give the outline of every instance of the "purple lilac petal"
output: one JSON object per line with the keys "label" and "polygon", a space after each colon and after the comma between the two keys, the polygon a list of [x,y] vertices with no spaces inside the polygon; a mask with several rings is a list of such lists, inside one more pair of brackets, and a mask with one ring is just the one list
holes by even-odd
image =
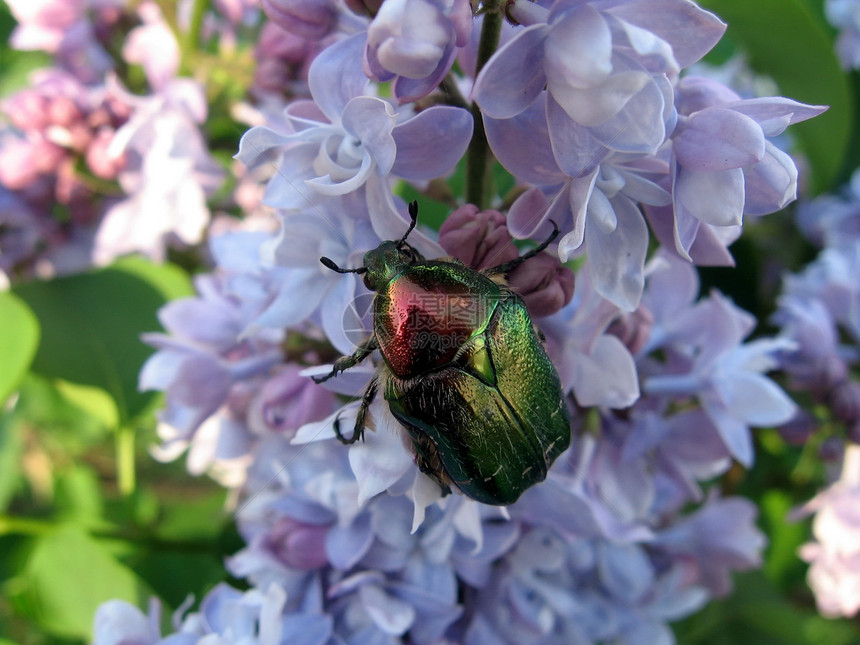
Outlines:
{"label": "purple lilac petal", "polygon": [[495,53],[479,73],[473,88],[472,99],[480,105],[485,118],[504,119],[513,117],[521,113],[533,103],[546,85],[547,78],[543,68],[545,42],[550,28],[544,24],[537,24],[524,29]]}
{"label": "purple lilac petal", "polygon": [[326,48],[315,58],[309,70],[308,81],[311,93],[316,103],[328,119],[333,123],[338,123],[350,99],[363,95],[368,81],[361,67],[362,54],[364,49],[366,33],[358,33]]}
{"label": "purple lilac petal", "polygon": [[[666,126],[664,116],[666,105],[666,98],[661,90],[661,85],[645,74],[646,81],[639,90],[633,93],[625,103],[622,109],[591,127],[592,135],[605,146],[611,150],[634,154],[655,154],[665,139],[666,135]],[[644,71],[636,71],[636,67],[628,72],[619,72],[614,75],[640,73],[644,75]],[[623,67],[618,63],[617,68]]]}
{"label": "purple lilac petal", "polygon": [[[590,175],[608,155],[609,151],[594,135],[591,129],[579,124],[567,115],[552,96],[546,96],[546,123],[540,125],[541,129],[548,128],[548,138],[555,161],[560,169],[567,175],[574,178]],[[520,159],[515,157],[516,162],[520,164]],[[535,128],[540,124],[535,123]]]}
{"label": "purple lilac petal", "polygon": [[394,128],[396,119],[392,106],[385,101],[372,97],[365,97],[359,96],[349,101],[344,108],[341,118],[344,129],[357,140],[353,145],[360,143],[370,154],[376,163],[376,172],[381,176],[387,175],[390,171],[397,153],[397,149],[392,132]]}
{"label": "purple lilac petal", "polygon": [[550,92],[555,94],[554,84],[558,83],[578,89],[588,89],[603,82],[613,73],[613,66],[611,61],[613,44],[610,30],[603,17],[596,9],[588,4],[582,3],[570,10],[551,26],[544,45],[545,57],[544,66],[548,79]]}
{"label": "purple lilac petal", "polygon": [[539,186],[557,185],[566,180],[566,174],[559,169],[553,150],[553,146],[547,121],[546,93],[541,93],[532,103],[512,118],[495,119],[484,113],[483,119],[489,144],[494,154],[501,164],[519,180]]}
{"label": "purple lilac petal", "polygon": [[591,217],[585,229],[585,241],[591,275],[596,291],[625,311],[632,311],[637,307],[644,288],[644,262],[648,246],[648,230],[643,216],[639,209],[633,202],[622,195],[618,195],[612,201],[613,211],[618,220],[614,230],[606,233]]}
{"label": "purple lilac petal", "polygon": [[745,192],[743,171],[740,167],[712,172],[700,172],[684,169],[678,175],[675,190],[676,203],[680,202],[686,211],[701,222],[718,226],[741,225]]}
{"label": "purple lilac petal", "polygon": [[457,49],[449,45],[433,73],[424,78],[414,79],[403,76],[398,77],[394,82],[394,93],[400,104],[416,101],[433,91],[446,76],[452,66],[457,54]]}
{"label": "purple lilac petal", "polygon": [[461,108],[445,106],[435,106],[422,111],[394,129],[393,134],[397,152],[397,157],[391,170],[393,174],[411,181],[422,181],[440,177],[451,171],[467,149],[472,136],[473,120],[469,112]]}
{"label": "purple lilac petal", "polygon": [[746,197],[744,205],[744,214],[761,215],[771,213],[783,208],[797,197],[798,169],[792,157],[774,145],[769,141],[765,141],[765,156],[762,161],[751,168],[747,168],[744,173]]}
{"label": "purple lilac petal", "polygon": [[765,153],[765,139],[760,126],[752,119],[733,110],[721,108],[711,108],[696,113],[690,117],[680,135],[675,138],[675,151],[679,163],[687,170],[703,172],[745,167],[761,161]]}
{"label": "purple lilac petal", "polygon": [[712,13],[703,9],[689,0],[647,0],[643,2],[621,2],[605,9],[606,13],[631,23],[652,33],[671,44],[674,57],[682,68],[693,64],[713,48],[725,32],[726,24]]}
{"label": "purple lilac petal", "polygon": [[827,110],[829,106],[821,106],[804,104],[785,97],[765,97],[741,100],[722,105],[722,108],[729,109],[745,115],[756,121],[762,129],[766,137],[772,137],[781,134],[788,125],[804,121],[819,115]]}

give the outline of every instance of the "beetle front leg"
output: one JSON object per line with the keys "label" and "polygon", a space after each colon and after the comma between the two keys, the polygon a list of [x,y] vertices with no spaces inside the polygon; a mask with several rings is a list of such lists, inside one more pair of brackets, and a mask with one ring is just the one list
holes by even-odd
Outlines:
{"label": "beetle front leg", "polygon": [[363,345],[359,346],[357,350],[350,356],[343,356],[337,359],[334,363],[331,371],[327,374],[323,376],[311,376],[312,380],[316,383],[322,383],[342,372],[358,364],[378,348],[375,336],[371,336]]}
{"label": "beetle front leg", "polygon": [[336,417],[333,424],[334,431],[339,441],[346,445],[350,445],[363,438],[365,423],[365,418],[369,407],[376,395],[378,387],[378,378],[374,376],[364,393],[360,407],[357,416],[352,436],[348,438],[344,437],[340,430],[339,417]]}

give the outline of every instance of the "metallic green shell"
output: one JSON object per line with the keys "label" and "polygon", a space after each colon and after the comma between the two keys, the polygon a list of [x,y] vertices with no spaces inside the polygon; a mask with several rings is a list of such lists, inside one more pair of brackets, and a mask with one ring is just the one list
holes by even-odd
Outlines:
{"label": "metallic green shell", "polygon": [[407,428],[421,458],[429,441],[436,453],[423,462],[440,461],[444,473],[428,473],[443,485],[450,481],[467,495],[481,502],[494,505],[507,505],[515,502],[526,489],[544,479],[552,463],[570,444],[570,420],[558,377],[536,334],[524,303],[517,295],[503,289],[503,294],[485,332],[474,340],[469,348],[445,367],[412,379],[399,379],[393,376],[386,380],[385,396],[395,417]]}

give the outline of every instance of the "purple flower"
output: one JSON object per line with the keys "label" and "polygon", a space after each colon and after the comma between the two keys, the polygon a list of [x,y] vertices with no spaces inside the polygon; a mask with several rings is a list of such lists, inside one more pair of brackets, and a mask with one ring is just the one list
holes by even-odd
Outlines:
{"label": "purple flower", "polygon": [[364,55],[364,69],[369,77],[380,82],[393,81],[394,94],[400,103],[415,101],[434,90],[452,67],[458,48],[467,44],[471,36],[472,19],[470,3],[466,0],[453,0],[447,3],[440,0],[387,0],[380,7],[367,30],[367,45]]}
{"label": "purple flower", "polygon": [[797,170],[792,158],[765,139],[783,133],[787,126],[813,117],[825,111],[827,107],[806,105],[781,97],[742,99],[727,87],[705,78],[690,76],[679,81],[676,93],[679,120],[673,136],[673,158],[675,222],[675,247],[679,254],[690,260],[689,251],[702,222],[717,227],[740,226],[744,214],[761,215],[781,209],[797,196]]}
{"label": "purple flower", "polygon": [[707,587],[714,596],[725,596],[731,589],[730,571],[747,570],[761,565],[761,554],[766,542],[764,535],[756,527],[754,521],[757,511],[755,505],[746,499],[736,498],[721,499],[712,496],[701,508],[665,530],[657,534],[654,544],[672,554],[681,557],[689,557],[699,569],[697,577],[700,584]]}
{"label": "purple flower", "polygon": [[[358,34],[329,47],[313,61],[309,74],[309,85],[314,102],[300,101],[290,104],[285,113],[290,131],[283,134],[266,127],[254,127],[243,136],[237,158],[250,166],[269,160],[272,153],[276,154],[278,173],[268,182],[264,202],[278,208],[304,210],[332,197],[346,195],[367,187],[368,208],[372,215],[391,210],[387,176],[394,175],[410,180],[428,180],[449,173],[465,150],[472,133],[472,118],[465,109],[441,106],[431,107],[409,118],[405,112],[396,113],[392,105],[382,99],[362,94],[366,81],[359,65],[364,36]],[[446,146],[432,145],[440,138],[446,138]]]}
{"label": "purple flower", "polygon": [[[695,62],[714,45],[723,33],[725,25],[714,16],[686,0],[665,0],[621,3],[603,0],[595,2],[557,2],[549,11],[527,2],[516,2],[511,10],[520,23],[529,25],[495,54],[478,76],[473,94],[484,113],[495,119],[509,118],[521,113],[536,99],[545,86],[556,104],[576,123],[589,128],[598,128],[600,138],[641,136],[640,132],[624,132],[621,124],[642,122],[636,113],[649,118],[664,111],[664,82],[681,68]],[[663,142],[662,123],[658,121],[644,127],[657,130],[650,139],[652,152]]]}
{"label": "purple flower", "polygon": [[[558,112],[558,106],[542,94],[525,111],[510,119],[498,120],[485,117],[487,136],[494,153],[503,165],[519,179],[540,186],[524,193],[512,206],[509,213],[509,227],[515,238],[538,237],[549,232],[549,219],[556,222],[564,234],[559,242],[558,253],[563,262],[576,252],[584,252],[595,287],[600,294],[624,310],[631,311],[638,305],[644,282],[643,270],[648,244],[648,229],[638,203],[667,204],[672,200],[669,193],[656,182],[668,172],[668,166],[661,160],[644,156],[613,153],[583,128]],[[554,116],[559,116],[558,126],[552,126]]]}
{"label": "purple flower", "polygon": [[779,387],[761,373],[778,366],[773,354],[793,346],[784,339],[759,339],[740,345],[741,341],[751,331],[753,322],[750,316],[735,307],[720,294],[715,293],[691,309],[677,338],[683,351],[689,352],[690,364],[680,373],[669,373],[650,376],[644,380],[643,388],[647,393],[676,396],[695,395],[711,420],[717,427],[733,456],[741,463],[748,466],[754,458],[748,427],[777,425],[788,421],[795,413],[795,405]]}
{"label": "purple flower", "polygon": [[185,614],[188,607],[184,603],[173,616],[174,633],[161,639],[159,627],[160,608],[157,603],[151,606],[148,619],[136,608],[122,601],[109,601],[98,608],[94,624],[94,642],[98,645],[120,645],[133,642],[143,645],[189,645],[210,641],[248,645],[277,645],[283,641],[302,645],[324,645],[329,642],[332,631],[331,619],[309,609],[288,613],[284,612],[287,596],[283,589],[275,585],[269,585],[265,591],[258,589],[241,592],[222,583],[212,589],[202,601],[198,612]]}
{"label": "purple flower", "polygon": [[836,49],[843,66],[846,69],[856,68],[860,67],[860,4],[855,0],[827,0],[825,4],[825,13],[830,23],[840,31],[836,44]]}

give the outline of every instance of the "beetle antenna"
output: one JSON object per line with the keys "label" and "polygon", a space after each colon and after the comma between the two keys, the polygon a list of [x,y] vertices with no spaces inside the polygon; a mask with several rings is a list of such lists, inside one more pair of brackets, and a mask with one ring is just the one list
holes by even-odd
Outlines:
{"label": "beetle antenna", "polygon": [[485,270],[485,273],[492,274],[505,274],[509,273],[515,268],[527,260],[537,255],[547,248],[559,235],[559,228],[554,220],[549,220],[553,227],[553,232],[544,242],[534,249],[519,257],[507,263]]}
{"label": "beetle antenna", "polygon": [[396,246],[399,248],[405,243],[408,236],[415,227],[417,223],[418,211],[418,202],[416,200],[409,203],[408,210],[411,220],[411,222],[404,236],[398,241]]}
{"label": "beetle antenna", "polygon": [[348,273],[352,273],[361,274],[367,271],[367,267],[361,267],[353,269],[343,269],[339,267],[330,259],[326,257],[321,257],[320,260],[321,263],[328,268],[336,272],[343,274]]}

